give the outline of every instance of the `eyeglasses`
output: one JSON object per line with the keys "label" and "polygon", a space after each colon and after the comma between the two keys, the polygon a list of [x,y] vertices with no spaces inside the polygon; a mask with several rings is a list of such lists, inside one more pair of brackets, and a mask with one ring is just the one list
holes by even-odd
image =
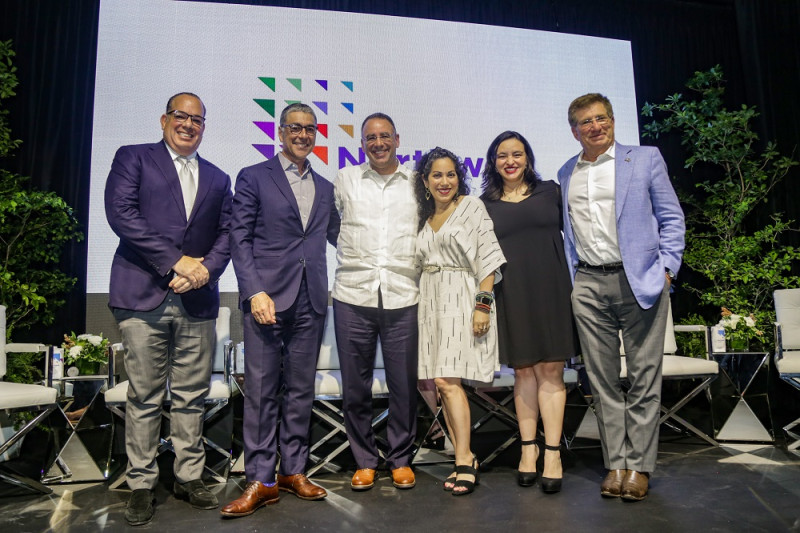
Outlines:
{"label": "eyeglasses", "polygon": [[379,140],[382,142],[388,142],[393,139],[394,135],[390,133],[385,132],[378,135],[371,134],[363,138],[364,142],[368,145],[375,144]]}
{"label": "eyeglasses", "polygon": [[585,129],[591,128],[592,124],[596,122],[598,126],[602,127],[608,124],[611,120],[611,118],[605,115],[598,115],[598,116],[591,118],[586,119],[578,123],[578,127]]}
{"label": "eyeglasses", "polygon": [[317,125],[308,125],[304,126],[300,124],[296,123],[290,124],[282,124],[281,127],[289,130],[292,135],[298,135],[304,131],[310,136],[314,136],[317,131]]}
{"label": "eyeglasses", "polygon": [[193,124],[198,127],[203,127],[205,122],[205,117],[198,115],[192,115],[179,110],[173,110],[168,112],[167,111],[167,116],[171,114],[176,121],[180,123],[184,122],[189,118]]}

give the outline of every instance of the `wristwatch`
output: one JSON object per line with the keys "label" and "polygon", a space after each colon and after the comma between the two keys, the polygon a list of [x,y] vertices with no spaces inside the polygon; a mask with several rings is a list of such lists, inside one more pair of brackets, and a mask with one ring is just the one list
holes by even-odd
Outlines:
{"label": "wristwatch", "polygon": [[665,267],[665,271],[667,276],[669,277],[670,281],[675,281],[676,277],[675,273],[668,268]]}

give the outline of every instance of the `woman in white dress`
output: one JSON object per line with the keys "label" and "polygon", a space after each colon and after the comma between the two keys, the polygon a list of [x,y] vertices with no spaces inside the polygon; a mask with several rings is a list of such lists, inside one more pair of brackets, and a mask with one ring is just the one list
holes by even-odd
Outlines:
{"label": "woman in white dress", "polygon": [[419,379],[433,379],[443,402],[445,417],[455,449],[455,473],[447,478],[444,488],[457,496],[471,493],[478,482],[478,463],[470,448],[471,420],[467,398],[461,383],[462,379],[490,382],[499,366],[496,324],[492,288],[495,281],[495,271],[506,262],[495,235],[492,222],[482,201],[470,196],[464,167],[458,157],[450,151],[437,147],[420,158],[416,166],[415,191],[419,207],[420,230],[417,241],[417,260],[422,270],[418,316],[419,332]]}

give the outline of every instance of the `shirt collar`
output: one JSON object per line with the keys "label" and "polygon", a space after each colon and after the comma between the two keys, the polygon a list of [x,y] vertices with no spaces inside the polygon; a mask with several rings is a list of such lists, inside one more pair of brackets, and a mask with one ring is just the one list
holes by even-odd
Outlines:
{"label": "shirt collar", "polygon": [[[299,173],[299,169],[297,165],[286,157],[283,152],[279,152],[278,157],[282,167],[285,172],[291,171]],[[311,165],[310,160],[306,159],[305,169],[300,178],[304,178],[311,175],[310,173],[311,169]]]}
{"label": "shirt collar", "polygon": [[[173,150],[166,141],[162,141],[170,154],[173,161],[182,156]],[[191,162],[198,157],[197,150],[188,156],[185,156],[187,160]]]}
{"label": "shirt collar", "polygon": [[600,163],[610,159],[612,160],[615,159],[615,154],[616,142],[614,142],[604,153],[600,154],[595,162],[584,160],[584,151],[581,151],[577,164],[580,165],[586,165],[596,163]]}
{"label": "shirt collar", "polygon": [[362,178],[370,177],[382,179],[388,182],[393,177],[398,175],[407,180],[411,178],[414,172],[400,162],[395,172],[391,175],[382,175],[377,172],[370,166],[369,162],[365,162],[360,165]]}

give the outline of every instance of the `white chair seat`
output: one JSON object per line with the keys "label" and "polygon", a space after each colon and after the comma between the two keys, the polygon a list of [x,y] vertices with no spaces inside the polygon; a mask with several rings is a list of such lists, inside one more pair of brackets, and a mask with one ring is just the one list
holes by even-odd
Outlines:
{"label": "white chair seat", "polygon": [[0,382],[0,409],[10,409],[50,404],[55,403],[57,393],[56,389],[38,385],[14,383],[15,382]]}
{"label": "white chair seat", "polygon": [[[719,370],[718,363],[715,361],[702,358],[694,358],[664,354],[663,359],[662,375],[665,377],[678,378],[687,378],[691,376],[718,374]],[[626,358],[622,356],[621,361],[622,365],[620,375],[621,379],[627,379],[627,371]]]}
{"label": "white chair seat", "polygon": [[[230,398],[230,388],[223,374],[212,374],[209,393],[206,399],[208,401],[213,401]],[[129,381],[125,380],[114,387],[105,392],[105,399],[106,403],[122,403],[126,402]],[[172,400],[168,389],[166,401]]]}
{"label": "white chair seat", "polygon": [[[315,397],[320,398],[341,399],[343,392],[343,388],[341,370],[317,370],[315,378]],[[373,380],[371,390],[373,396],[385,396],[389,393],[385,375],[385,370],[376,368],[373,372]]]}
{"label": "white chair seat", "polygon": [[783,357],[776,360],[776,366],[780,374],[800,374],[800,352],[784,352]]}

